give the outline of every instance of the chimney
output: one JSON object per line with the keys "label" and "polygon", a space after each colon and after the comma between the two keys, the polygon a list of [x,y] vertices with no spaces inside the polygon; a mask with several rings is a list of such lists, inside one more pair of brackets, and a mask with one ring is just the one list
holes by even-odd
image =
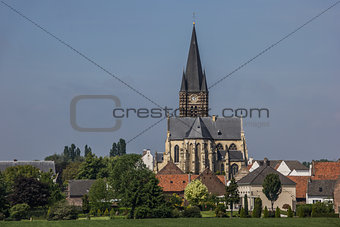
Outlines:
{"label": "chimney", "polygon": [[217,116],[216,115],[212,115],[212,119],[214,123],[217,119]]}
{"label": "chimney", "polygon": [[12,160],[15,162],[18,160],[16,159]]}
{"label": "chimney", "polygon": [[266,158],[264,158],[264,166],[270,166],[270,161]]}
{"label": "chimney", "polygon": [[191,173],[189,173],[188,176],[188,183],[192,182],[191,181]]}

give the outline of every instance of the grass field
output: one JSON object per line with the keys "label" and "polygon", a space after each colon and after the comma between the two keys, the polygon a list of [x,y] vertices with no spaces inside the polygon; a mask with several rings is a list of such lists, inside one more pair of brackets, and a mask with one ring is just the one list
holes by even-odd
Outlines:
{"label": "grass field", "polygon": [[136,220],[124,219],[102,220],[86,220],[64,221],[36,221],[28,222],[30,221],[10,222],[0,222],[0,226],[8,227],[12,226],[17,227],[65,227],[77,226],[82,227],[93,226],[97,227],[122,226],[189,226],[229,226],[246,227],[253,226],[270,227],[274,226],[277,227],[281,226],[298,227],[306,226],[311,227],[317,226],[330,227],[334,226],[339,227],[340,225],[340,219],[336,218],[294,218],[290,219],[286,218],[276,219],[251,219],[253,218],[245,219],[235,218],[231,219],[227,218],[180,218],[176,219],[150,219]]}

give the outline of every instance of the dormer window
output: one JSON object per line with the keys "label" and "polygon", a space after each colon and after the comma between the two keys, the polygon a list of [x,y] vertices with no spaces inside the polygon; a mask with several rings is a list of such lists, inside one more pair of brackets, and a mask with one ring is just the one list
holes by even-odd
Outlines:
{"label": "dormer window", "polygon": [[219,134],[217,135],[222,135],[222,133],[219,129],[217,133]]}

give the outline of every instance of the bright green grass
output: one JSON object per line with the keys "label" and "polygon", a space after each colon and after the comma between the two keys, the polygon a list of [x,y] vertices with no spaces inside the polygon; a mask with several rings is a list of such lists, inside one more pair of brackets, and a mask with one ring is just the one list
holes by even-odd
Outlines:
{"label": "bright green grass", "polygon": [[58,221],[54,222],[44,221],[35,221],[31,222],[27,221],[13,222],[0,222],[0,226],[31,227],[66,227],[77,226],[82,227],[93,226],[97,227],[122,226],[186,226],[199,226],[203,227],[208,226],[226,226],[249,227],[255,226],[266,227],[279,226],[300,227],[305,226],[312,227],[316,226],[331,227],[333,226],[340,227],[340,219],[336,218],[301,218],[259,219],[254,219],[250,218],[248,219],[232,218],[234,219],[226,218],[179,218],[177,219],[150,219],[136,220],[124,219],[102,220],[87,220],[65,221]]}

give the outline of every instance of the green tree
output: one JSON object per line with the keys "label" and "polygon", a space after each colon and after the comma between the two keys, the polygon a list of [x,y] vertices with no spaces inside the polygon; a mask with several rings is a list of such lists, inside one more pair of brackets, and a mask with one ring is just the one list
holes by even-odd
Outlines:
{"label": "green tree", "polygon": [[62,174],[62,181],[65,182],[69,180],[72,180],[77,178],[78,172],[80,168],[81,162],[77,161],[69,163],[63,171]]}
{"label": "green tree", "polygon": [[85,194],[82,199],[82,209],[84,214],[85,214],[89,213],[90,209],[90,205],[88,196],[89,195]]}
{"label": "green tree", "polygon": [[115,198],[120,199],[121,206],[130,207],[129,218],[134,218],[136,209],[140,207],[148,207],[149,210],[154,210],[161,207],[165,205],[165,200],[162,189],[159,185],[159,181],[155,176],[153,172],[146,168],[146,167],[142,160],[140,155],[130,154],[122,156],[115,160],[111,167],[110,174],[110,184],[114,192]]}
{"label": "green tree", "polygon": [[266,205],[264,209],[263,216],[264,218],[268,218],[269,216],[269,214],[267,206]]}
{"label": "green tree", "polygon": [[234,204],[239,202],[240,199],[238,190],[238,186],[234,178],[230,181],[230,182],[229,186],[226,186],[226,192],[225,197],[226,203],[230,206],[231,214],[231,219],[233,215],[233,206]]}
{"label": "green tree", "polygon": [[294,217],[292,216],[294,215],[292,210],[290,206],[289,207],[287,213],[287,217],[290,218]]}
{"label": "green tree", "polygon": [[180,208],[182,205],[183,201],[182,197],[181,197],[175,193],[174,192],[170,198],[169,197],[169,202],[172,207],[175,208]]}
{"label": "green tree", "polygon": [[29,178],[21,177],[17,179],[16,179],[13,186],[13,190],[11,194],[10,195],[10,201],[12,205],[25,203],[32,207],[44,206],[48,204],[50,194],[48,185],[34,178]]}
{"label": "green tree", "polygon": [[19,166],[14,166],[6,168],[4,172],[4,176],[5,180],[10,187],[14,185],[15,180],[21,177],[29,178],[33,178],[37,179],[40,178],[41,174],[40,170],[38,168],[34,167],[31,165],[17,165]]}
{"label": "green tree", "polygon": [[4,214],[7,213],[7,212],[9,208],[9,203],[7,199],[8,191],[7,185],[6,183],[3,175],[0,170],[0,213]]}
{"label": "green tree", "polygon": [[278,206],[275,211],[275,218],[280,218],[281,217],[280,214],[281,214],[280,209]]}
{"label": "green tree", "polygon": [[246,217],[248,217],[249,214],[248,209],[248,203],[247,194],[245,194],[244,199],[244,209]]}
{"label": "green tree", "polygon": [[106,186],[108,185],[104,179],[97,179],[92,185],[89,192],[89,199],[91,206],[92,207],[96,209],[104,210],[109,207],[111,203],[110,201],[112,198],[112,190]]}
{"label": "green tree", "polygon": [[255,201],[254,208],[252,213],[252,217],[256,218],[260,218],[261,217],[262,207],[262,202],[261,198],[256,198]]}
{"label": "green tree", "polygon": [[90,152],[85,158],[85,161],[81,163],[78,174],[77,178],[80,179],[95,179],[103,177],[105,177],[106,176],[102,176],[103,170],[107,168],[107,164],[103,158],[101,157],[98,158],[96,155]]}
{"label": "green tree", "polygon": [[117,142],[118,151],[118,155],[121,156],[125,155],[126,153],[126,143],[124,139],[120,139],[118,143]]}
{"label": "green tree", "polygon": [[246,218],[247,216],[245,212],[245,209],[243,208],[241,208],[240,213],[240,217],[242,218]]}
{"label": "green tree", "polygon": [[281,182],[279,178],[279,175],[275,174],[268,174],[265,178],[262,185],[263,187],[262,191],[271,202],[271,207],[273,212],[273,207],[274,203],[278,198],[280,194],[282,191],[282,187]]}
{"label": "green tree", "polygon": [[112,157],[119,156],[118,149],[118,147],[116,143],[115,142],[112,144],[112,148],[110,150],[110,154],[109,152],[110,157]]}
{"label": "green tree", "polygon": [[86,144],[84,150],[84,157],[85,157],[90,153],[92,153],[92,151],[91,147]]}
{"label": "green tree", "polygon": [[199,180],[195,180],[186,186],[184,193],[184,197],[190,204],[194,206],[198,206],[202,204],[201,203],[207,200],[209,193],[207,187]]}

